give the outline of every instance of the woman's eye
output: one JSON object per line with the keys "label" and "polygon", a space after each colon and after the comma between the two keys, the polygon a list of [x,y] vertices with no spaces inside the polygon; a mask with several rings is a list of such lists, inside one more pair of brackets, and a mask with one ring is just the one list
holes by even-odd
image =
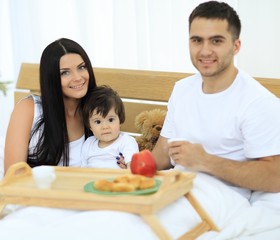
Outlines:
{"label": "woman's eye", "polygon": [[60,72],[60,75],[63,76],[69,75],[69,71],[64,71]]}
{"label": "woman's eye", "polygon": [[79,67],[80,70],[84,70],[87,69],[86,66],[87,65],[83,65]]}

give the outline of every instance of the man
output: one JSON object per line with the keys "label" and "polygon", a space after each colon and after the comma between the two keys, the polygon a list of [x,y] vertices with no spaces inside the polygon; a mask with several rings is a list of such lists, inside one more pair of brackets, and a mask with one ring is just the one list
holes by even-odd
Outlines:
{"label": "man", "polygon": [[[168,104],[168,111],[160,137],[153,151],[159,169],[166,169],[170,167],[170,157],[175,162],[175,169],[179,164],[187,170],[202,172],[215,176],[233,187],[246,197],[250,197],[251,190],[271,192],[280,192],[280,101],[256,81],[241,70],[234,66],[234,56],[239,52],[241,45],[239,37],[241,28],[240,20],[236,12],[226,3],[211,1],[200,4],[191,14],[189,18],[189,48],[192,63],[200,73],[176,83]],[[175,141],[168,143],[170,138],[184,138],[186,141]]]}

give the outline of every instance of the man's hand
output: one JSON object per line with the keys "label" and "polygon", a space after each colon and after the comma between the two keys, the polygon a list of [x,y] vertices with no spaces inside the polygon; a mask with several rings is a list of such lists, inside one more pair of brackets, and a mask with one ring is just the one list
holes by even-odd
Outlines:
{"label": "man's hand", "polygon": [[206,161],[205,161],[208,155],[201,144],[194,144],[189,142],[185,140],[181,141],[173,141],[169,143],[169,147],[168,152],[170,157],[175,163],[183,166],[192,171],[207,171],[207,165]]}

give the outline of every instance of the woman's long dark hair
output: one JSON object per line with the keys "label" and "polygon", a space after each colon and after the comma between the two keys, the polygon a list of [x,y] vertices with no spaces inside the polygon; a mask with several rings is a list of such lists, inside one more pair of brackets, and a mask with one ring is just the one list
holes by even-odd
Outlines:
{"label": "woman's long dark hair", "polygon": [[[69,139],[67,129],[61,81],[60,70],[60,58],[66,54],[72,53],[79,54],[84,61],[89,74],[89,82],[87,94],[81,100],[76,111],[81,113],[86,98],[90,91],[96,87],[96,83],[91,62],[86,52],[79,44],[72,40],[64,38],[61,38],[48,45],[44,50],[41,57],[40,66],[40,86],[42,105],[42,110],[43,112],[42,117],[36,124],[32,132],[32,137],[36,134],[40,136],[33,152],[34,153],[29,153],[27,163],[32,167],[40,165],[58,165],[58,164],[62,158],[63,166],[69,166]],[[86,137],[90,134],[90,130],[85,127],[85,133]]]}

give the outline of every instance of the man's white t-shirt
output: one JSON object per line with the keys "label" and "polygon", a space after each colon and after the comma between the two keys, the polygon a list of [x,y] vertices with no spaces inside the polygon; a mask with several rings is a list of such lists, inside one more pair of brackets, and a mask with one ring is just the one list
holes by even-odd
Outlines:
{"label": "man's white t-shirt", "polygon": [[255,80],[245,73],[239,70],[238,75],[230,87],[224,91],[213,94],[205,94],[202,90],[202,79],[200,73],[181,80],[176,83],[168,103],[168,111],[161,134],[164,138],[183,138],[193,143],[198,143],[202,144],[206,151],[211,154],[230,159],[240,161],[254,160],[256,158],[280,154],[280,102],[278,98],[271,93]]}

